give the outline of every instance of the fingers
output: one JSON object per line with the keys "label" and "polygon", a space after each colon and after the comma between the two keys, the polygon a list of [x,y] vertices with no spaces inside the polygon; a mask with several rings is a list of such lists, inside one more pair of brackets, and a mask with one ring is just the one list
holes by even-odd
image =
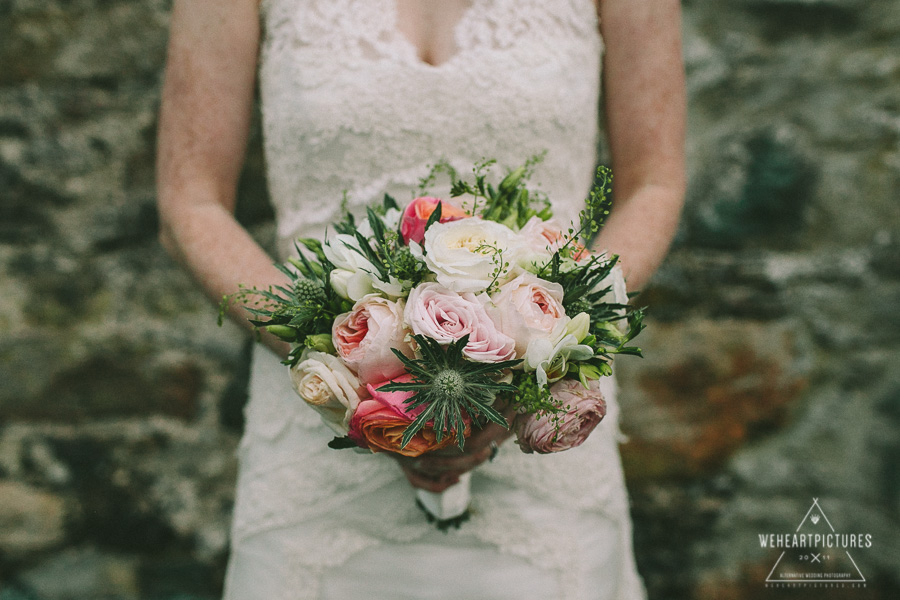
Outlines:
{"label": "fingers", "polygon": [[420,457],[416,462],[416,468],[419,472],[441,474],[448,472],[454,472],[463,473],[473,469],[489,459],[491,455],[491,449],[489,445],[479,449],[470,451],[467,449],[467,453],[454,456],[434,456],[426,454]]}
{"label": "fingers", "polygon": [[417,471],[407,466],[402,466],[403,471],[411,485],[416,488],[425,490],[436,493],[442,492],[459,481],[459,476],[452,473],[446,473],[442,474],[436,478]]}
{"label": "fingers", "polygon": [[474,433],[466,440],[465,453],[478,452],[490,447],[491,442],[501,443],[512,435],[512,431],[495,424],[490,424],[483,429]]}
{"label": "fingers", "polygon": [[[438,493],[442,492],[459,481],[459,477],[491,459],[500,443],[512,436],[512,430],[490,423],[467,438],[463,452],[455,447],[428,453],[415,458],[406,457],[392,453],[392,457],[398,462],[411,485],[416,488]],[[507,408],[501,412],[511,423],[515,412]]]}

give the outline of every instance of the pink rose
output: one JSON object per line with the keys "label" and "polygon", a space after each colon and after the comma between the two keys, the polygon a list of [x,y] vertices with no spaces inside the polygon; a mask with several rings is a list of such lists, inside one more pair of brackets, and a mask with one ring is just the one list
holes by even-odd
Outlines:
{"label": "pink rose", "polygon": [[405,339],[407,332],[403,324],[404,303],[402,299],[394,302],[373,294],[362,297],[356,304],[351,311],[338,316],[333,324],[332,333],[333,343],[337,353],[347,366],[355,371],[363,385],[372,382],[384,381],[406,372],[401,362],[390,349],[395,348],[406,355],[412,357],[413,351]]}
{"label": "pink rose", "polygon": [[500,331],[488,315],[481,300],[471,292],[459,293],[451,291],[436,283],[426,283],[420,285],[411,291],[407,300],[404,316],[413,332],[435,340],[441,344],[449,344],[469,334],[469,339],[463,353],[469,359],[478,362],[501,362],[515,357],[515,341]]}
{"label": "pink rose", "polygon": [[489,311],[502,332],[515,340],[516,354],[519,358],[524,356],[530,342],[536,338],[548,338],[556,328],[558,324],[569,320],[562,305],[564,292],[561,285],[543,280],[530,273],[524,273],[511,281],[501,286],[491,299],[493,307]]}
{"label": "pink rose", "polygon": [[543,454],[562,451],[581,445],[606,414],[606,404],[599,390],[599,380],[590,380],[590,389],[586,389],[578,380],[562,379],[550,388],[553,398],[566,407],[567,411],[556,425],[547,415],[538,419],[533,415],[520,415],[515,422],[517,442],[524,453],[536,452]]}
{"label": "pink rose", "polygon": [[[368,388],[371,398],[360,402],[351,418],[348,436],[361,447],[368,448],[374,452],[390,451],[406,456],[415,457],[427,452],[440,449],[455,443],[455,435],[446,436],[438,443],[431,421],[415,434],[407,445],[401,449],[402,438],[405,430],[424,409],[424,405],[407,412],[404,402],[413,396],[413,392],[383,392],[378,389],[391,381],[383,381],[375,385],[369,384]],[[393,380],[397,382],[406,382],[412,379],[408,374]],[[469,435],[471,430],[467,422],[465,436]]]}
{"label": "pink rose", "polygon": [[470,217],[465,211],[449,203],[433,197],[420,197],[413,200],[404,211],[401,222],[401,234],[406,244],[412,241],[421,244],[424,238],[426,224],[429,218],[440,202],[441,206],[441,214],[440,223],[448,222]]}

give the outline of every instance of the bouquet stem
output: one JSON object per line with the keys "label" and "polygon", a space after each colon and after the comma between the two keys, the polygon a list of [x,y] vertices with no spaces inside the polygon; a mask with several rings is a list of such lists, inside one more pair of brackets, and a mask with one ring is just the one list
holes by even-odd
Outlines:
{"label": "bouquet stem", "polygon": [[469,518],[469,505],[471,498],[471,473],[464,473],[460,478],[458,482],[440,493],[435,493],[420,489],[416,489],[416,498],[417,504],[426,514],[430,522],[434,522],[438,529],[445,531],[451,527],[459,528],[460,524]]}

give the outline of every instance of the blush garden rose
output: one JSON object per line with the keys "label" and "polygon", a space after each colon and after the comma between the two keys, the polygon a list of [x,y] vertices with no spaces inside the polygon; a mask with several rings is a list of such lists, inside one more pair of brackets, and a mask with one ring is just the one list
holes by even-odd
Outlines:
{"label": "blush garden rose", "polygon": [[332,341],[338,355],[346,365],[355,371],[363,384],[390,379],[406,372],[399,359],[393,354],[392,349],[396,349],[408,356],[413,356],[412,350],[405,338],[408,332],[404,324],[403,314],[405,302],[402,300],[392,301],[374,294],[369,294],[357,301],[352,310],[337,317],[334,322],[332,330]]}
{"label": "blush garden rose", "polygon": [[414,334],[426,336],[443,344],[447,344],[459,340],[465,336],[469,336],[463,354],[472,361],[494,363],[509,360],[515,357],[515,341],[500,331],[486,312],[484,304],[488,299],[480,300],[472,293],[455,293],[436,283],[425,283],[410,292],[404,316]]}

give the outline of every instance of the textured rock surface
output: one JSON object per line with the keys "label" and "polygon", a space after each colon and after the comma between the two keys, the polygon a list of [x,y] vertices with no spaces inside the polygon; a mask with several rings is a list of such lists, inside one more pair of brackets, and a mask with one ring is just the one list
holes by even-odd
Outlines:
{"label": "textured rock surface", "polygon": [[[685,53],[690,97],[689,198],[673,253],[639,301],[650,306],[651,326],[642,341],[648,358],[620,361],[625,462],[632,491],[638,559],[653,599],[759,598],[774,558],[758,547],[757,534],[793,530],[815,496],[841,532],[870,532],[876,547],[853,556],[870,583],[851,597],[886,599],[900,597],[900,382],[895,367],[900,355],[900,50],[900,7],[896,2],[849,0],[685,0]],[[246,344],[233,327],[216,328],[215,311],[158,246],[153,183],[153,141],[170,3],[166,0],[0,0],[0,382],[0,600],[216,598],[221,586],[246,383]],[[272,235],[258,140],[255,134],[240,190],[239,217],[264,244]],[[792,598],[822,598],[821,589],[790,591]]]}

